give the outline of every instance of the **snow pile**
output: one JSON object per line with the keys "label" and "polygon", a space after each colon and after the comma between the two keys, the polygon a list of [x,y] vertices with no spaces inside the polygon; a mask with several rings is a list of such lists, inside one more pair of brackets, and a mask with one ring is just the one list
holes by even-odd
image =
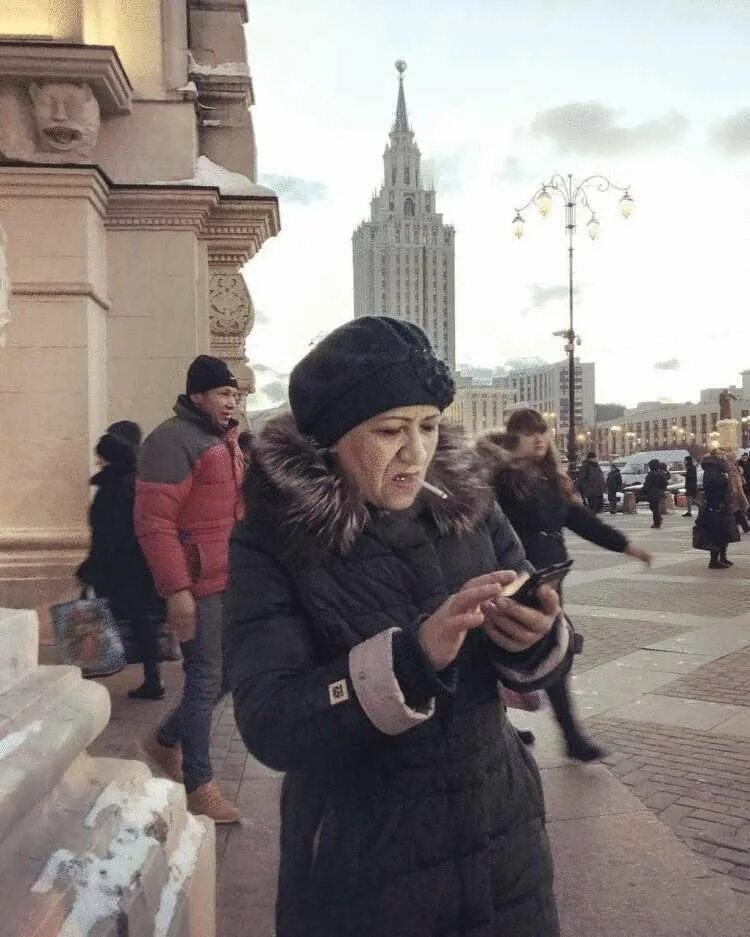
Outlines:
{"label": "snow pile", "polygon": [[217,188],[223,196],[251,196],[271,198],[276,198],[276,193],[271,189],[256,183],[243,174],[231,171],[220,165],[215,163],[206,156],[199,156],[196,161],[195,168],[195,174],[193,178],[174,181],[152,181],[150,185],[161,186],[183,186],[187,185]]}
{"label": "snow pile", "polygon": [[225,63],[215,66],[210,66],[198,64],[190,51],[188,51],[188,70],[191,75],[207,75],[238,77],[250,77],[249,67],[246,63],[240,62],[233,62]]}
{"label": "snow pile", "polygon": [[162,815],[167,806],[170,781],[153,778],[128,786],[111,783],[102,793],[83,822],[90,829],[103,811],[114,806],[120,811],[120,823],[116,835],[110,842],[104,859],[90,852],[77,856],[68,849],[60,849],[51,855],[37,881],[31,888],[32,893],[47,893],[53,888],[58,877],[62,876],[74,887],[75,895],[71,910],[57,934],[61,937],[80,937],[89,933],[96,924],[118,913],[123,895],[137,879],[151,849],[163,842],[167,827]]}
{"label": "snow pile", "polygon": [[186,823],[176,848],[170,858],[169,879],[162,891],[159,907],[154,922],[154,937],[164,937],[168,932],[180,894],[186,881],[194,871],[197,861],[198,853],[204,834],[203,827],[189,812],[186,817]]}
{"label": "snow pile", "polygon": [[31,723],[23,729],[6,736],[0,740],[0,761],[6,757],[23,745],[26,740],[30,735],[39,733],[42,729],[42,722],[38,720]]}

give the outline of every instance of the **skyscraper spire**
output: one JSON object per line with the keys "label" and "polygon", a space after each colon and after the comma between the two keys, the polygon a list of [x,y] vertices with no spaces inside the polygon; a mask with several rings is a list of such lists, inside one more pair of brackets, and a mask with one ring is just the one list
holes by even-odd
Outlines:
{"label": "skyscraper spire", "polygon": [[407,67],[407,63],[404,60],[400,59],[395,62],[395,66],[399,74],[399,87],[395,120],[393,125],[392,132],[409,132],[409,126],[405,98],[403,82],[403,75]]}

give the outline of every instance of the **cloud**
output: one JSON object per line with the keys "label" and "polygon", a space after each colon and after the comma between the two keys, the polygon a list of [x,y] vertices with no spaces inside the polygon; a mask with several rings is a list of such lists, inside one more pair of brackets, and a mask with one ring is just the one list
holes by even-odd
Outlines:
{"label": "cloud", "polygon": [[314,201],[321,200],[327,196],[327,187],[322,183],[293,176],[284,176],[272,174],[262,174],[259,178],[259,183],[275,190],[279,197],[288,201],[306,205]]}
{"label": "cloud", "polygon": [[[569,295],[569,287],[566,285],[560,285],[544,287],[534,283],[531,287],[531,292],[528,303],[521,311],[521,315],[525,316],[544,307],[548,303],[554,301],[563,299],[567,300]],[[573,292],[575,297],[580,295],[580,286],[575,284]]]}
{"label": "cloud", "polygon": [[422,177],[426,184],[433,183],[438,193],[451,194],[461,190],[461,165],[464,159],[464,153],[460,151],[448,154],[434,156],[422,160]]}
{"label": "cloud", "polygon": [[654,369],[667,371],[672,370],[677,370],[681,368],[681,363],[676,357],[668,360],[656,362],[654,365]]}
{"label": "cloud", "polygon": [[725,118],[714,127],[711,136],[713,142],[717,145],[729,156],[735,156],[750,152],[750,108],[747,108]]}
{"label": "cloud", "polygon": [[254,313],[254,321],[256,325],[265,325],[269,323],[270,317],[264,312],[255,308]]}
{"label": "cloud", "polygon": [[572,103],[543,111],[536,115],[529,128],[531,134],[538,137],[550,139],[564,152],[599,155],[604,154],[615,154],[656,148],[674,143],[682,136],[688,125],[687,119],[680,113],[672,111],[658,118],[642,122],[629,127],[618,123],[619,111],[595,101]]}
{"label": "cloud", "polygon": [[505,182],[517,182],[524,181],[530,177],[529,172],[525,169],[521,160],[516,157],[508,157],[504,162],[502,167],[497,175],[497,180]]}

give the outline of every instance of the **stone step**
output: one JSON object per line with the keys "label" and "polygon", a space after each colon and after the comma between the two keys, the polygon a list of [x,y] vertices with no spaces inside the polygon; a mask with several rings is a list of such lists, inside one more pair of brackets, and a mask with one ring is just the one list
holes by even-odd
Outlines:
{"label": "stone step", "polygon": [[72,933],[114,937],[209,937],[214,934],[213,907],[215,838],[212,824],[203,818],[197,819],[186,812],[184,788],[166,780],[153,778],[147,768],[138,762],[88,758],[85,754],[75,763],[59,788],[48,799],[41,811],[47,819],[55,811],[61,820],[56,824],[36,821],[30,838],[17,837],[16,861],[0,886],[0,907],[14,908],[0,929],[1,937],[52,937],[66,924]]}
{"label": "stone step", "polygon": [[2,613],[2,629],[0,629],[0,695],[25,678],[36,668],[37,661],[39,632],[37,617],[33,611],[27,610],[0,609]]}
{"label": "stone step", "polygon": [[110,713],[110,699],[107,690],[98,684],[81,680],[79,669],[71,667],[41,667],[0,697],[0,821],[0,843],[6,838],[16,823],[31,812],[57,785],[76,758],[101,732],[107,724]]}

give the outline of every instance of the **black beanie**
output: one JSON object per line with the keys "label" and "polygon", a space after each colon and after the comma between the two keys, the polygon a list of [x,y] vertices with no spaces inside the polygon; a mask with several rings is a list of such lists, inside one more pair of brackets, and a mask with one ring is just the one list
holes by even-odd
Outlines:
{"label": "black beanie", "polygon": [[107,427],[107,434],[113,434],[122,438],[133,444],[134,446],[139,447],[142,441],[142,431],[138,424],[129,420],[122,420],[114,423]]}
{"label": "black beanie", "polygon": [[135,468],[137,457],[137,447],[122,436],[111,433],[107,433],[99,439],[95,450],[96,454],[108,463],[125,467]]}
{"label": "black beanie", "polygon": [[400,407],[414,405],[432,405],[443,411],[453,400],[455,388],[448,367],[436,357],[425,334],[416,325],[391,318],[365,316],[345,324],[327,335],[295,367],[290,375],[289,392],[290,404],[299,429],[325,447],[331,446],[357,425],[381,413]]}
{"label": "black beanie", "polygon": [[237,388],[238,386],[236,379],[223,360],[207,355],[199,355],[190,365],[187,373],[186,394],[202,393],[216,388],[229,386]]}

